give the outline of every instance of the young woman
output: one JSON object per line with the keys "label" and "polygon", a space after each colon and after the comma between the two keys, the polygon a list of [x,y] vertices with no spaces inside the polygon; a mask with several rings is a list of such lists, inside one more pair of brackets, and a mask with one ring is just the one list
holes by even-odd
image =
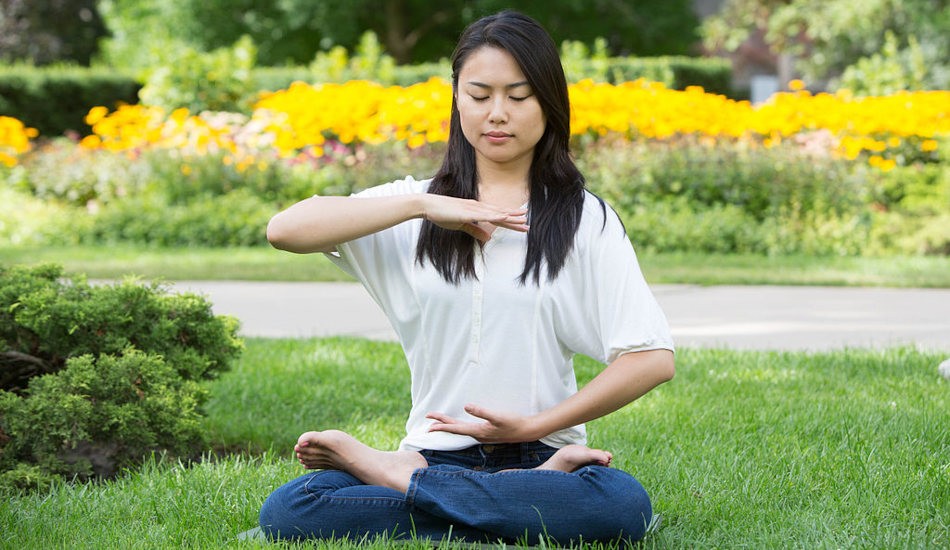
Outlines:
{"label": "young woman", "polygon": [[[458,538],[474,541],[526,541],[533,544],[546,537],[561,542],[641,539],[653,515],[647,493],[634,477],[610,466],[611,453],[586,447],[584,423],[615,411],[674,376],[673,347],[665,318],[643,278],[632,247],[616,214],[587,190],[569,154],[569,105],[566,81],[554,42],[533,19],[508,10],[479,20],[465,30],[452,58],[454,95],[448,147],[442,166],[430,181],[400,180],[347,197],[311,197],[274,216],[267,228],[268,239],[275,247],[298,253],[323,252],[365,286],[391,321],[406,354],[411,373],[411,409],[399,451],[376,450],[337,430],[301,434],[294,452],[307,469],[320,469],[283,485],[266,500],[260,515],[261,529],[272,538],[360,538],[367,536]],[[571,361],[576,352],[603,361],[605,369],[578,391]]]}

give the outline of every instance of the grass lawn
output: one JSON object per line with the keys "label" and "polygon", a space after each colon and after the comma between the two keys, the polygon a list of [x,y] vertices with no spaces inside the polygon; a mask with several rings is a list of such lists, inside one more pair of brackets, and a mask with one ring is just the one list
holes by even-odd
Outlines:
{"label": "grass lawn", "polygon": [[[644,542],[644,548],[721,547],[854,547],[873,548],[950,547],[950,384],[938,375],[936,366],[945,356],[904,348],[885,351],[851,350],[820,354],[680,350],[676,378],[633,404],[590,425],[591,444],[614,451],[616,466],[635,474],[650,491],[656,512],[663,516],[662,527]],[[216,447],[234,452],[189,467],[172,461],[155,461],[114,481],[85,485],[61,485],[48,493],[17,496],[0,500],[0,548],[94,548],[266,546],[255,542],[237,544],[234,535],[255,525],[258,507],[272,488],[303,471],[292,459],[291,445],[302,430],[344,428],[371,445],[392,448],[399,440],[408,406],[408,376],[398,344],[354,339],[248,340],[245,354],[232,371],[210,384],[207,425]],[[584,357],[577,364],[582,384],[600,368]],[[344,544],[316,544],[303,547],[336,548]],[[397,546],[376,542],[376,549]]]}
{"label": "grass lawn", "polygon": [[[267,247],[227,249],[160,249],[154,248],[86,246],[63,248],[29,248],[0,246],[0,263],[20,263],[31,264],[49,262],[61,264],[71,273],[84,273],[93,279],[118,278],[129,274],[170,280],[344,281],[352,279],[321,255],[295,255]],[[917,287],[950,288],[950,257],[915,257],[869,258],[834,257],[820,258],[800,256],[768,257],[752,255],[680,254],[641,254],[641,266],[650,283],[678,283],[707,285],[744,284]]]}

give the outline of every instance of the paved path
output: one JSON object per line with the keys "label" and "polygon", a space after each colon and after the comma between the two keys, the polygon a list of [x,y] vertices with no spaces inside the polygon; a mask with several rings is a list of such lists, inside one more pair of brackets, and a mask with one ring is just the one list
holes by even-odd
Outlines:
{"label": "paved path", "polygon": [[[849,347],[885,347],[899,345],[914,345],[918,348],[950,352],[950,290],[820,287],[654,285],[653,289],[669,320],[676,344],[680,347],[725,347],[737,349],[767,349],[816,351]],[[294,337],[349,335],[380,339],[394,339],[394,333],[378,307],[357,283],[292,283],[184,281],[174,284],[174,290],[196,292],[209,297],[216,313],[232,315],[241,320],[243,336]]]}

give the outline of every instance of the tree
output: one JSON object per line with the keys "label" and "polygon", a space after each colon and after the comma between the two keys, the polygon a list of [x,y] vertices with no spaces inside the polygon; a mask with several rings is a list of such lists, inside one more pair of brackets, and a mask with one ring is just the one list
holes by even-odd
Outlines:
{"label": "tree", "polygon": [[106,29],[97,9],[96,0],[0,0],[0,61],[27,61],[39,65],[60,61],[69,61],[87,65],[96,52],[98,39],[105,34]]}
{"label": "tree", "polygon": [[698,39],[697,22],[689,0],[644,0],[633,3],[620,0],[525,0],[514,4],[501,0],[446,0],[436,3],[425,0],[283,0],[279,2],[258,0],[100,0],[100,7],[113,36],[108,45],[108,60],[114,63],[144,62],[143,44],[166,41],[179,41],[205,51],[231,45],[242,35],[249,35],[257,46],[260,66],[310,62],[318,51],[339,45],[353,50],[365,30],[373,30],[398,63],[433,61],[449,56],[461,30],[469,23],[486,14],[512,7],[536,18],[551,32],[556,42],[571,39],[592,44],[597,37],[605,37],[613,53],[647,55],[688,53]]}
{"label": "tree", "polygon": [[721,12],[704,23],[702,29],[705,44],[709,49],[735,51],[756,29],[765,31],[765,40],[775,53],[794,56],[797,60],[796,67],[811,82],[833,82],[849,67],[880,52],[891,35],[897,44],[899,57],[912,58],[910,49],[919,48],[930,71],[924,80],[929,87],[942,88],[948,85],[946,61],[950,56],[950,6],[946,0],[865,0],[861,2],[850,0],[726,0]]}

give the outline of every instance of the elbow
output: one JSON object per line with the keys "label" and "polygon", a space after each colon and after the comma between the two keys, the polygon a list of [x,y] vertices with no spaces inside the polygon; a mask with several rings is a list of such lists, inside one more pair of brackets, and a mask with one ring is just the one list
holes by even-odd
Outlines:
{"label": "elbow", "polygon": [[299,241],[299,230],[290,223],[280,213],[271,218],[266,229],[266,238],[270,245],[277,249],[295,253],[304,253],[310,251],[303,248]]}
{"label": "elbow", "polygon": [[266,238],[270,245],[277,249],[298,254],[306,254],[318,252],[332,252],[336,246],[326,244],[310,235],[311,231],[299,225],[292,217],[288,217],[282,212],[271,218],[266,227]]}
{"label": "elbow", "polygon": [[288,233],[279,220],[280,215],[278,214],[271,218],[266,227],[266,237],[269,244],[275,248],[282,250],[287,250]]}
{"label": "elbow", "polygon": [[672,380],[675,376],[676,369],[675,368],[675,362],[674,357],[672,352],[671,352],[666,363],[665,369],[665,373],[666,377],[664,381],[667,382]]}
{"label": "elbow", "polygon": [[657,360],[655,370],[658,379],[661,384],[672,380],[675,375],[675,364],[674,353],[669,350],[660,350],[657,355]]}

